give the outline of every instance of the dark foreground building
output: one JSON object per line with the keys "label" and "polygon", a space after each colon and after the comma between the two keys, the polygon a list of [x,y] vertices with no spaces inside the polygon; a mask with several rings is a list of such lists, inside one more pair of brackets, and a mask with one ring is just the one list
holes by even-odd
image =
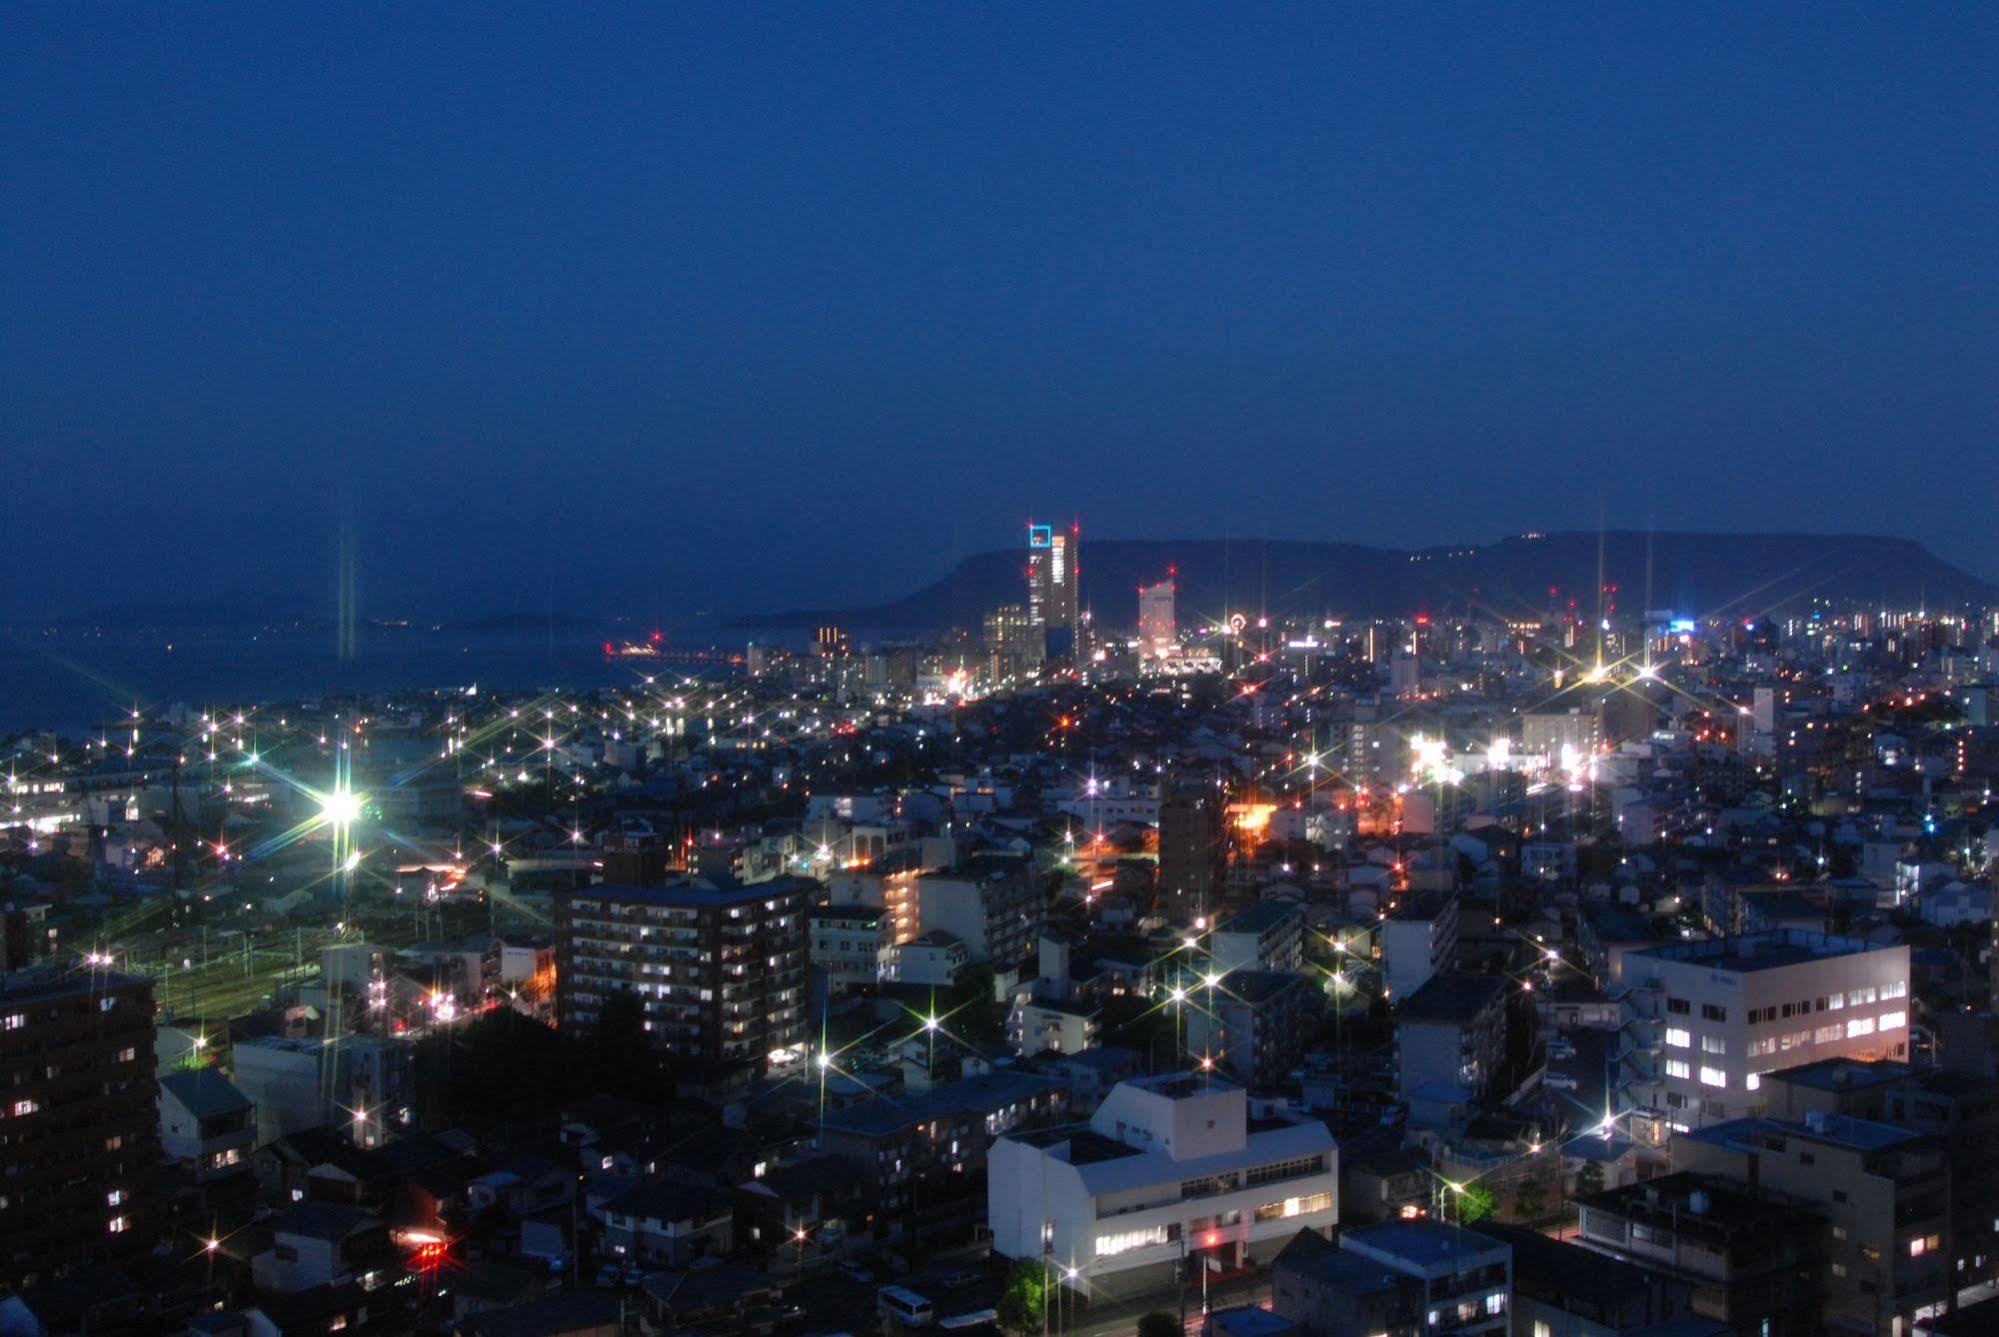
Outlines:
{"label": "dark foreground building", "polygon": [[27,1286],[84,1264],[132,1258],[149,1252],[160,1236],[157,1088],[154,1072],[154,1008],[150,981],[118,974],[47,966],[0,974],[0,1286]]}

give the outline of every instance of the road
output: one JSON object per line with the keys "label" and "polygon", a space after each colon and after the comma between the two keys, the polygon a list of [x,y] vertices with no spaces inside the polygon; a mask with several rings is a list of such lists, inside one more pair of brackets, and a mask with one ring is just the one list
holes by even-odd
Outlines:
{"label": "road", "polygon": [[[1050,1335],[1065,1337],[1127,1337],[1136,1332],[1138,1320],[1147,1313],[1162,1312],[1178,1315],[1180,1302],[1170,1288],[1124,1301],[1095,1304],[1072,1316],[1066,1312],[1051,1315]],[[1221,1281],[1210,1288],[1208,1298],[1209,1309],[1220,1309],[1252,1304],[1268,1304],[1271,1294],[1270,1276],[1266,1271]],[[1186,1294],[1186,1332],[1197,1336],[1202,1328],[1202,1293],[1198,1282],[1188,1287]]]}

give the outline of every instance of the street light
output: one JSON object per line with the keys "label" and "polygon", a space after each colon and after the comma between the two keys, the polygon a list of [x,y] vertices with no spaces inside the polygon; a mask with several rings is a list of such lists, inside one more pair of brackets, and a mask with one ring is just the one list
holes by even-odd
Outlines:
{"label": "street light", "polygon": [[362,807],[362,797],[343,786],[339,786],[321,799],[321,820],[337,829],[344,829],[360,819]]}

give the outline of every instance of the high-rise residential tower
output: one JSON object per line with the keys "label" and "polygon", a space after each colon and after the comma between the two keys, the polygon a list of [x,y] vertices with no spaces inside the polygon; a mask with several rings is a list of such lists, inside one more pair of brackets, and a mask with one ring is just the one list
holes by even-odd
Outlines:
{"label": "high-rise residential tower", "polygon": [[1065,532],[1045,524],[1030,524],[1028,528],[1029,549],[1028,574],[1029,597],[1028,602],[1029,621],[1043,637],[1049,654],[1055,657],[1067,657],[1077,652],[1080,627],[1077,560],[1078,534],[1073,530]]}

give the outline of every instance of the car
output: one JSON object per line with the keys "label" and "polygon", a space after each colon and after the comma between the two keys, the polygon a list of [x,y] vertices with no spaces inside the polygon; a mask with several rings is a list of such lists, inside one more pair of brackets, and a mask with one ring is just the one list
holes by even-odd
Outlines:
{"label": "car", "polygon": [[606,1264],[599,1268],[595,1277],[595,1285],[600,1288],[612,1288],[621,1285],[621,1270],[616,1264]]}
{"label": "car", "polygon": [[1545,1081],[1546,1085],[1554,1089],[1566,1091],[1573,1091],[1578,1089],[1579,1083],[1575,1075],[1563,1072],[1551,1071],[1546,1074]]}
{"label": "car", "polygon": [[849,1280],[859,1283],[872,1283],[875,1279],[874,1272],[857,1260],[845,1260],[839,1264],[839,1272]]}
{"label": "car", "polygon": [[971,1269],[960,1269],[945,1273],[938,1277],[937,1284],[944,1288],[955,1288],[976,1284],[981,1278],[982,1273]]}

